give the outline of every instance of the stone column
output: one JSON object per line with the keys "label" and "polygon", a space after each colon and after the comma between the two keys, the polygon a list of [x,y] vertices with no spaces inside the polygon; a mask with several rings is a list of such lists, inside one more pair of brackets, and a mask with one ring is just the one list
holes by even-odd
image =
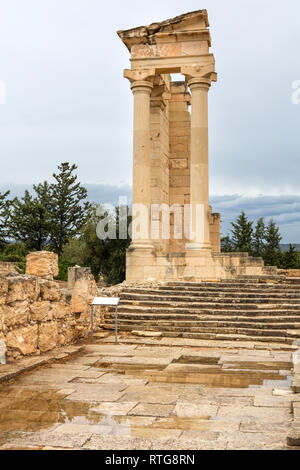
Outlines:
{"label": "stone column", "polygon": [[190,182],[191,223],[190,228],[195,235],[191,241],[187,246],[188,249],[211,249],[209,229],[209,172],[208,149],[208,91],[210,86],[209,82],[202,79],[194,78],[188,81],[191,92],[191,150],[190,163],[191,167]]}
{"label": "stone column", "polygon": [[[131,249],[140,248],[153,248],[153,244],[151,240],[151,228],[150,224],[151,218],[151,179],[150,156],[150,98],[153,87],[153,80],[150,78],[154,76],[155,71],[145,71],[139,72],[126,70],[124,76],[130,80],[134,100],[133,148],[133,215],[136,214],[132,221],[133,235]],[[138,226],[142,228],[142,232],[138,238],[136,234]]]}
{"label": "stone column", "polygon": [[190,201],[191,207],[190,218],[191,216],[190,224],[191,240],[186,245],[186,249],[191,250],[211,250],[210,236],[209,215],[209,162],[208,139],[208,91],[211,85],[211,81],[216,79],[216,74],[213,73],[214,65],[205,67],[198,67],[192,68],[184,67],[182,71],[186,76],[191,93],[191,127],[190,172]]}

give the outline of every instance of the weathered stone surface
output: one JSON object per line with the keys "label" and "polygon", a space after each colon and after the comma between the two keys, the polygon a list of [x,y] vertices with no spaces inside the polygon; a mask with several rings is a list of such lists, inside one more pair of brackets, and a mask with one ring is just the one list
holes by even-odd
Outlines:
{"label": "weathered stone surface", "polygon": [[97,286],[89,268],[74,267],[69,269],[68,286],[73,288],[72,293],[72,301],[71,301],[73,313],[85,313],[89,311],[90,306],[93,299],[97,294]]}
{"label": "weathered stone surface", "polygon": [[177,403],[175,410],[175,414],[179,417],[184,418],[188,418],[195,417],[203,419],[209,419],[214,416],[216,416],[218,410],[218,406],[210,404],[211,403],[195,404],[190,402],[188,403]]}
{"label": "weathered stone surface", "polygon": [[5,277],[1,276],[0,277],[0,305],[4,304],[6,303],[6,299],[8,291],[8,281]]}
{"label": "weathered stone surface", "polygon": [[73,289],[72,298],[72,312],[77,313],[82,313],[86,311],[88,304],[89,296],[88,283],[83,279],[76,281]]}
{"label": "weathered stone surface", "polygon": [[51,315],[53,319],[57,319],[57,320],[66,318],[67,316],[71,314],[71,305],[64,302],[56,302],[51,304]]}
{"label": "weathered stone surface", "polygon": [[165,417],[169,415],[174,410],[174,406],[170,405],[154,404],[144,403],[140,403],[129,412],[128,414],[134,416],[148,416]]}
{"label": "weathered stone surface", "polygon": [[29,309],[29,305],[27,301],[20,301],[13,304],[14,305],[10,304],[2,307],[3,323],[3,327],[9,327],[25,325],[28,323],[30,310]]}
{"label": "weathered stone surface", "polygon": [[7,347],[10,349],[15,350],[23,355],[31,354],[37,351],[38,335],[38,325],[33,325],[18,329],[12,331],[7,334],[6,341]]}
{"label": "weathered stone surface", "polygon": [[115,416],[124,415],[128,414],[137,404],[137,402],[126,402],[120,403],[112,402],[105,402],[91,409],[91,412],[97,413],[105,415],[111,415]]}
{"label": "weathered stone surface", "polygon": [[45,251],[39,251],[41,252],[36,252],[28,254],[26,258],[26,274],[35,276],[46,279],[51,280],[58,275],[58,255],[54,253]]}
{"label": "weathered stone surface", "polygon": [[10,304],[16,301],[34,301],[38,298],[40,291],[38,283],[36,279],[28,276],[16,275],[7,275],[6,279],[8,283],[8,291],[6,299],[6,303]]}
{"label": "weathered stone surface", "polygon": [[52,319],[52,314],[50,301],[39,301],[41,302],[36,302],[30,305],[31,320],[40,322],[43,321],[48,321]]}
{"label": "weathered stone surface", "polygon": [[6,364],[6,345],[4,341],[0,340],[0,365],[2,365]]}
{"label": "weathered stone surface", "polygon": [[287,437],[287,444],[290,446],[299,446],[300,448],[300,426],[297,430],[297,428],[293,428],[289,433]]}
{"label": "weathered stone surface", "polygon": [[41,299],[45,301],[59,301],[61,296],[59,284],[57,282],[53,281],[46,280],[42,280],[40,281],[39,282],[41,295]]}
{"label": "weathered stone surface", "polygon": [[137,331],[133,330],[132,333],[133,335],[143,337],[161,337],[162,335],[162,333],[161,332],[147,331]]}
{"label": "weathered stone surface", "polygon": [[46,352],[51,350],[55,348],[57,344],[58,340],[58,326],[57,322],[47,322],[49,323],[44,323],[39,326],[38,341],[38,347],[41,352]]}

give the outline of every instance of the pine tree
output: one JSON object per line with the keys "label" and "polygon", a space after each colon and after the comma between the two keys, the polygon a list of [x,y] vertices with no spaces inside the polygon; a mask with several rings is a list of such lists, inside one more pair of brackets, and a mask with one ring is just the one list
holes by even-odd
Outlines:
{"label": "pine tree", "polygon": [[264,249],[265,243],[266,228],[265,226],[264,219],[260,218],[257,222],[253,235],[253,241],[252,252],[253,256],[259,257],[263,256]]}
{"label": "pine tree", "polygon": [[290,244],[289,246],[289,250],[286,252],[282,254],[282,262],[281,267],[285,269],[299,269],[299,255],[294,245]]}
{"label": "pine tree", "polygon": [[252,229],[253,222],[249,221],[243,210],[235,222],[236,223],[232,222],[231,224],[233,228],[231,231],[233,237],[231,237],[235,251],[244,252],[251,252],[252,244],[252,239],[253,227]]}
{"label": "pine tree", "polygon": [[56,182],[50,185],[50,198],[49,209],[51,222],[50,233],[50,244],[53,250],[60,255],[64,246],[70,239],[78,234],[86,222],[88,218],[91,206],[87,201],[87,191],[77,180],[77,175],[74,173],[77,168],[75,164],[71,165],[70,163],[66,162],[58,166],[59,173],[53,175]]}
{"label": "pine tree", "polygon": [[265,238],[266,242],[263,254],[263,258],[266,265],[276,266],[280,265],[281,252],[280,251],[280,243],[282,239],[280,234],[279,229],[276,225],[276,223],[271,219],[266,229],[266,233]]}
{"label": "pine tree", "polygon": [[49,215],[45,201],[45,199],[41,191],[42,185],[35,188],[37,195],[35,198],[26,190],[23,198],[20,200],[16,197],[12,202],[12,208],[9,225],[10,236],[15,240],[24,243],[28,249],[28,250],[39,251],[43,249],[49,240],[49,232],[50,228]]}
{"label": "pine tree", "polygon": [[10,210],[11,202],[7,198],[10,192],[8,191],[4,193],[0,193],[0,248],[1,248],[5,245],[6,239],[8,236],[9,231],[8,228],[8,222],[10,214]]}
{"label": "pine tree", "polygon": [[233,252],[234,250],[234,248],[231,240],[229,236],[228,235],[221,238],[221,252]]}

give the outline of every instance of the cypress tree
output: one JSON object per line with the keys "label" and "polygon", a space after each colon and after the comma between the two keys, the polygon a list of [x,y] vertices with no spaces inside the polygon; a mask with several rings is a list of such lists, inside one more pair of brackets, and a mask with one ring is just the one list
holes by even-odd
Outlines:
{"label": "cypress tree", "polygon": [[280,243],[282,239],[280,234],[279,229],[271,218],[266,229],[266,234],[265,238],[266,242],[263,255],[264,260],[267,265],[276,266],[280,265],[281,256],[280,247]]}
{"label": "cypress tree", "polygon": [[234,250],[240,252],[251,252],[252,246],[252,239],[253,227],[252,229],[253,222],[249,221],[244,211],[242,211],[235,223],[233,221],[231,224],[233,228],[231,231],[232,235],[231,239],[232,239]]}
{"label": "cypress tree", "polygon": [[253,235],[253,243],[252,252],[253,256],[259,257],[263,256],[264,249],[265,243],[266,229],[265,225],[264,220],[263,218],[260,218],[257,222]]}

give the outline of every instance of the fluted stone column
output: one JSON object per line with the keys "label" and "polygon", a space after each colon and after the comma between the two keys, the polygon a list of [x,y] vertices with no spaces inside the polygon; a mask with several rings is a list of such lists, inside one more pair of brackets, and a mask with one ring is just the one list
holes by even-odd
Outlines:
{"label": "fluted stone column", "polygon": [[[151,185],[150,162],[150,97],[153,85],[150,81],[142,80],[136,80],[131,83],[131,88],[134,98],[134,115],[133,138],[133,210],[138,205],[142,205],[143,209],[139,214],[138,218],[133,220],[133,238],[131,248],[152,248],[153,244],[150,238],[151,230],[150,224],[151,218],[151,193],[150,189]],[[146,237],[135,239],[136,226],[142,224],[148,227]]]}
{"label": "fluted stone column", "polygon": [[211,249],[209,221],[209,162],[208,139],[208,91],[210,87],[210,81],[204,78],[196,78],[188,79],[188,85],[191,91],[191,146],[190,163],[191,167],[190,178],[190,198],[191,210],[190,231],[193,234],[190,241],[186,246],[187,249]]}

